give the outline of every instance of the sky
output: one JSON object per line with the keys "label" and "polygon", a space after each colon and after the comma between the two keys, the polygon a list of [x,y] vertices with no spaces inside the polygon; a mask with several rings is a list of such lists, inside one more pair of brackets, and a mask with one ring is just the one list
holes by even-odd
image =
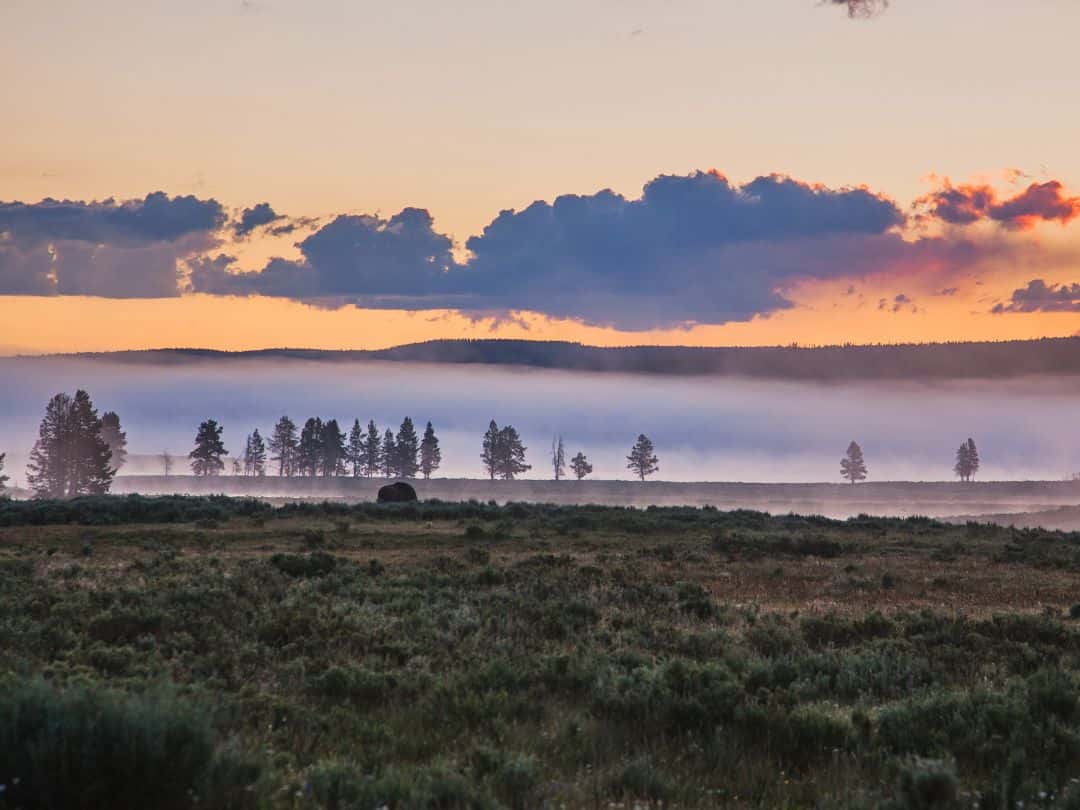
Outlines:
{"label": "sky", "polygon": [[331,0],[192,0],[188,2],[5,0],[0,6],[0,276],[0,353],[189,346],[232,349],[269,347],[372,348],[434,338],[511,337],[578,340],[599,345],[645,344],[741,345],[1019,338],[1076,334],[1080,328],[1080,107],[1073,38],[1080,25],[1078,0],[893,0],[888,5],[808,0],[604,0],[536,3]]}

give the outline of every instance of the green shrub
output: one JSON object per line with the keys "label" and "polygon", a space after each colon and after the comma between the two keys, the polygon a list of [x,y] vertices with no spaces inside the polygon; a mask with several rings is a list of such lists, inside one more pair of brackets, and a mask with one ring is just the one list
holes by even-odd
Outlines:
{"label": "green shrub", "polygon": [[224,807],[226,794],[243,793],[258,779],[258,767],[238,767],[234,756],[215,752],[214,734],[204,715],[169,695],[127,697],[99,690],[78,689],[58,690],[38,681],[17,685],[0,696],[0,773],[6,776],[5,800],[13,807],[69,808],[80,807],[108,807],[122,810],[151,807],[169,810],[195,806]]}
{"label": "green shrub", "polygon": [[649,758],[641,757],[628,762],[611,785],[611,792],[618,797],[625,796],[659,802],[668,801],[675,793],[673,782],[657,769]]}
{"label": "green shrub", "polygon": [[959,783],[953,766],[940,760],[920,759],[916,758],[901,768],[895,798],[891,805],[894,810],[947,810],[958,806]]}
{"label": "green shrub", "polygon": [[277,553],[271,556],[269,562],[271,566],[291,577],[298,578],[321,577],[326,575],[332,571],[338,566],[339,560],[334,556],[320,552],[314,552],[306,556],[284,553]]}

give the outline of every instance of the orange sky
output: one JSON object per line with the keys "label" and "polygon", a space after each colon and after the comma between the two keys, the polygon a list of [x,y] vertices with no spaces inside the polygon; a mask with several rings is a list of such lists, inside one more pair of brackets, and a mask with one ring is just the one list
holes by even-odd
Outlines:
{"label": "orange sky", "polygon": [[[738,182],[776,172],[835,188],[866,185],[908,209],[935,172],[963,181],[1002,182],[1003,172],[1018,165],[1038,181],[1058,177],[1073,189],[1080,185],[1080,73],[1073,64],[1080,3],[1058,0],[1024,5],[1005,0],[898,0],[877,20],[858,22],[816,0],[770,2],[613,0],[508,3],[474,0],[449,6],[429,0],[380,4],[331,0],[203,0],[166,4],[118,0],[7,0],[0,5],[0,107],[9,113],[0,132],[0,200],[136,198],[155,190],[221,200],[232,211],[266,200],[287,216],[328,218],[345,212],[388,215],[406,206],[426,207],[459,247],[503,209],[609,187],[633,199],[653,176],[718,166]],[[166,299],[0,296],[0,352],[45,352],[178,346],[241,349],[269,347],[373,348],[432,338],[491,337],[577,340],[593,344],[761,345],[1027,338],[1080,332],[1078,313],[990,314],[991,307],[1034,278],[1069,284],[1080,280],[1080,267],[1066,258],[1034,267],[996,265],[964,277],[857,278],[802,283],[783,292],[796,307],[746,322],[632,333],[524,312],[495,322],[446,311],[323,309],[283,299],[188,296]],[[298,258],[293,236],[227,245],[238,269],[258,269],[270,255]],[[1030,236],[1069,252],[1080,243],[1080,225],[1047,224]],[[899,294],[913,302],[892,310]]]}

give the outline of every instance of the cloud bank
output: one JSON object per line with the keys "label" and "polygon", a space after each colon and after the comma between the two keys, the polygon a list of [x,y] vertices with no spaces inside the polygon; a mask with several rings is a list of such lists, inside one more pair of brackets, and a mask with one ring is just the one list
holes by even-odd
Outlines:
{"label": "cloud bank", "polygon": [[1080,284],[1047,284],[1043,279],[1035,279],[1028,282],[1026,287],[1014,291],[1009,302],[996,304],[992,310],[994,314],[1011,313],[1054,312],[1080,312]]}
{"label": "cloud bank", "polygon": [[[863,187],[830,188],[775,173],[739,185],[715,171],[657,176],[633,199],[607,189],[584,195],[571,194],[500,212],[480,233],[466,240],[467,259],[455,258],[453,239],[438,230],[428,210],[408,207],[393,216],[341,215],[323,223],[286,217],[265,202],[246,208],[230,221],[218,201],[154,193],[134,201],[0,203],[0,294],[165,297],[191,292],[212,295],[282,297],[330,307],[352,303],[362,307],[455,310],[486,315],[524,310],[630,330],[745,320],[792,308],[791,290],[806,281],[927,276],[940,288],[949,288],[952,274],[1038,248],[1023,232],[1043,222],[1069,223],[1080,214],[1080,201],[1056,181],[1034,183],[1014,195],[1001,196],[990,186],[943,184],[916,202],[914,215],[905,214],[894,200]],[[299,259],[273,258],[257,271],[240,271],[229,247],[260,234],[278,235],[313,228],[297,245]],[[910,301],[892,300],[889,311],[912,311]]]}

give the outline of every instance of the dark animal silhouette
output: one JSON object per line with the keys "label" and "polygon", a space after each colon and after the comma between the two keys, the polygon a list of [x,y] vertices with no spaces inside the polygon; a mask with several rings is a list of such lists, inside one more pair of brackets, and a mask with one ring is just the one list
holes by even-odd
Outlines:
{"label": "dark animal silhouette", "polygon": [[377,501],[380,503],[390,503],[416,501],[417,497],[415,489],[409,484],[402,482],[395,482],[395,483],[383,486],[378,490]]}

